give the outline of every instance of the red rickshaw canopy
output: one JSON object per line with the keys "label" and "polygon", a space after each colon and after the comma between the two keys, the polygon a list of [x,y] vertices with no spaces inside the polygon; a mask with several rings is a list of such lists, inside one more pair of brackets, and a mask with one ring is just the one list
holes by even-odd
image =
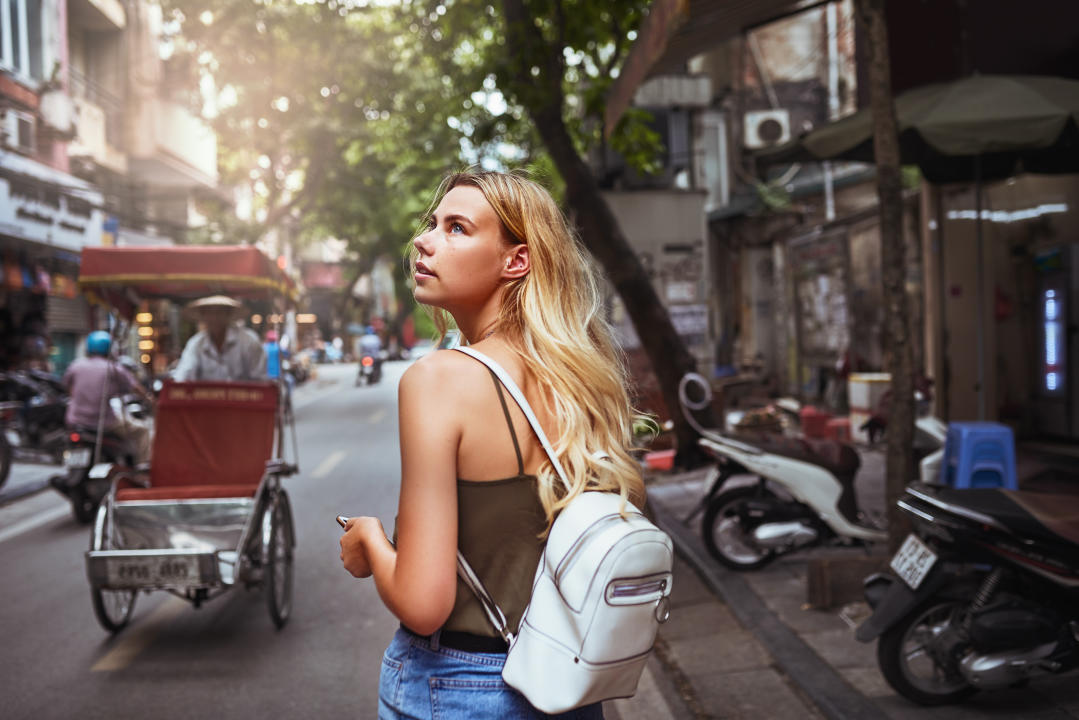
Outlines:
{"label": "red rickshaw canopy", "polygon": [[253,246],[170,246],[160,247],[83,248],[78,282],[81,289],[97,296],[115,307],[131,306],[133,299],[132,292],[140,299],[165,298],[180,301],[221,294],[240,299],[266,299],[275,294],[294,302],[298,295],[295,285],[277,265]]}

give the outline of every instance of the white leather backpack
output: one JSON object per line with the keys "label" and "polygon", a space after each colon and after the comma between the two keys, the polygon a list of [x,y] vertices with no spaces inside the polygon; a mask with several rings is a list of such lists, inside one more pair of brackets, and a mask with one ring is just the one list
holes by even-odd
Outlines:
{"label": "white leather backpack", "polygon": [[[530,600],[516,636],[508,630],[505,617],[463,557],[458,552],[458,573],[476,594],[494,627],[510,645],[502,676],[506,683],[523,694],[535,708],[547,713],[559,713],[598,701],[633,696],[660,624],[668,620],[674,548],[670,539],[636,508],[613,493],[584,492],[568,504],[555,518],[536,572]],[[458,349],[489,366],[523,410],[560,476],[564,472],[525,398],[498,363],[468,347]]]}

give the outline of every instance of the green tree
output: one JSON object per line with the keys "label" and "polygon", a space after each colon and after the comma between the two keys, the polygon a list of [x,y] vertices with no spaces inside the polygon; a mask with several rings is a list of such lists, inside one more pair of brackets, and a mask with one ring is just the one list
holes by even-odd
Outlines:
{"label": "green tree", "polygon": [[[394,7],[361,8],[334,2],[301,3],[240,0],[166,0],[165,8],[173,29],[174,64],[188,67],[193,81],[213,84],[212,101],[208,107],[218,139],[221,185],[248,188],[252,212],[249,221],[238,220],[228,202],[211,207],[212,221],[197,241],[254,241],[286,226],[297,231],[297,242],[332,237],[346,240],[357,262],[346,275],[353,281],[383,254],[398,256],[425,208],[432,189],[446,170],[462,165],[462,139],[470,128],[497,127],[497,118],[458,87],[482,88],[484,76],[466,52],[447,66],[438,66],[422,44],[411,14]],[[475,158],[496,154],[498,147],[479,138],[465,146]],[[404,303],[400,320],[412,309]],[[341,305],[350,300],[347,287]]]}

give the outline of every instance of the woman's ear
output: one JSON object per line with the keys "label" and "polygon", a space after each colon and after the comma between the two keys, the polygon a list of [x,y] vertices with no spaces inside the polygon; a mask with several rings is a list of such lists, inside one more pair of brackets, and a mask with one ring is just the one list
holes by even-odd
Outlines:
{"label": "woman's ear", "polygon": [[512,280],[518,279],[527,275],[530,270],[530,259],[528,245],[521,243],[513,245],[509,252],[505,255],[505,265],[502,275],[503,279]]}

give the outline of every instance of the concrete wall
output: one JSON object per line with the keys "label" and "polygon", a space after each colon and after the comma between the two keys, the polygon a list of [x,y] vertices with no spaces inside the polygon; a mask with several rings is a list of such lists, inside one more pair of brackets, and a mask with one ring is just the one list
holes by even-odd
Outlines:
{"label": "concrete wall", "polygon": [[[714,356],[713,305],[709,260],[703,206],[706,193],[695,191],[659,190],[628,192],[609,192],[604,195],[628,240],[639,256],[649,273],[658,295],[671,311],[673,321],[703,370],[710,371]],[[634,348],[638,341],[627,318],[615,317],[625,347]]]}

